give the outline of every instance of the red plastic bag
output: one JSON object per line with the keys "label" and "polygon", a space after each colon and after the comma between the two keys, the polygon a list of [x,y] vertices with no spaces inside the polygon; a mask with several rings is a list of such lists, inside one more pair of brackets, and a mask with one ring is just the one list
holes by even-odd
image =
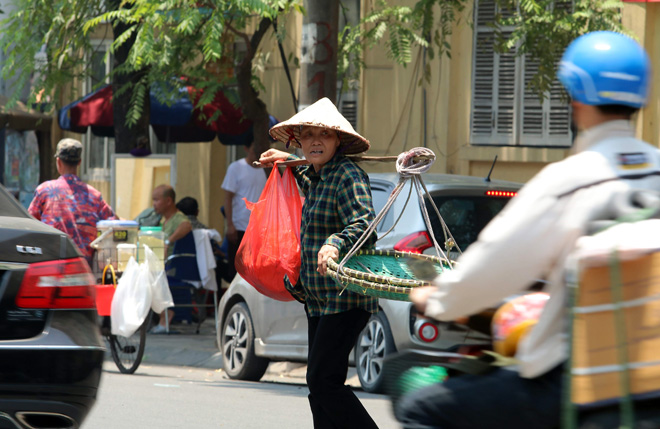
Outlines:
{"label": "red plastic bag", "polygon": [[285,273],[293,284],[297,283],[301,263],[300,250],[300,230],[302,203],[293,173],[288,167],[281,177],[278,170],[274,167],[258,201],[254,203],[246,202],[246,207],[252,211],[249,222],[235,258],[235,266],[238,273],[261,293],[271,298],[282,301],[289,301],[294,299],[285,288],[283,280]]}

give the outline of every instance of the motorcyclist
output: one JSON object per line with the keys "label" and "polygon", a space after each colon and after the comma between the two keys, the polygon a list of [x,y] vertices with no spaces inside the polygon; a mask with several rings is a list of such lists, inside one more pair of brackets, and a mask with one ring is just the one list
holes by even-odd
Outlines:
{"label": "motorcyclist", "polygon": [[550,297],[538,322],[520,343],[516,355],[519,365],[495,370],[485,375],[455,377],[407,395],[397,403],[395,414],[405,428],[557,428],[560,420],[562,367],[567,358],[567,337],[565,323],[566,288],[563,276],[564,261],[578,238],[586,232],[591,221],[610,217],[614,202],[633,189],[660,189],[660,150],[635,138],[630,116],[646,105],[651,77],[649,58],[643,48],[630,37],[611,32],[592,32],[578,38],[569,45],[561,60],[558,75],[571,99],[572,114],[579,131],[570,157],[546,167],[525,185],[519,193],[481,233],[478,240],[462,255],[456,268],[439,276],[433,286],[412,291],[411,299],[421,313],[435,319],[450,321],[495,305],[506,297],[525,290],[535,278],[545,278],[548,282],[545,290]]}

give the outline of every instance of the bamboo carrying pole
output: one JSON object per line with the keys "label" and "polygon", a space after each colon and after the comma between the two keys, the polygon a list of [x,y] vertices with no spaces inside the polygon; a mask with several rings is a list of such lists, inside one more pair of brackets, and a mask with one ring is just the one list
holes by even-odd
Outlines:
{"label": "bamboo carrying pole", "polygon": [[[355,162],[396,162],[399,156],[346,156]],[[290,166],[297,166],[306,165],[310,163],[307,159],[298,159],[297,160],[281,161],[278,165],[283,167]],[[425,160],[431,160],[436,158],[429,156],[421,155],[412,157],[411,160],[414,162]],[[262,164],[258,161],[253,161],[253,167],[269,168],[273,165]]]}

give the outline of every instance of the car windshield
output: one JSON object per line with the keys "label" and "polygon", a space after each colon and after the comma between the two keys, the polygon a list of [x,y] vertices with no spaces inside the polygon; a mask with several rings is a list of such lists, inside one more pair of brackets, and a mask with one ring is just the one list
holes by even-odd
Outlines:
{"label": "car windshield", "polygon": [[0,216],[23,217],[28,217],[27,212],[19,204],[16,200],[4,187],[0,186]]}
{"label": "car windshield", "polygon": [[[433,199],[440,213],[461,250],[463,251],[476,240],[481,230],[499,213],[509,200],[509,198],[498,198],[477,196],[471,197],[445,196],[434,196]],[[442,230],[441,224],[436,213],[428,199],[426,204],[435,236],[442,249],[446,250],[444,243],[445,239]]]}

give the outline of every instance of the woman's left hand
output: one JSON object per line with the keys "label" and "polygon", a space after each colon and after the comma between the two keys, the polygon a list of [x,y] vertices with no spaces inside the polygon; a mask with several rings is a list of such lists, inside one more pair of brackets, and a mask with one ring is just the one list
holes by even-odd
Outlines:
{"label": "woman's left hand", "polygon": [[323,245],[320,250],[318,254],[318,265],[317,270],[321,275],[325,275],[327,270],[327,263],[328,259],[332,258],[333,260],[337,261],[339,256],[339,250],[335,247],[331,245]]}

